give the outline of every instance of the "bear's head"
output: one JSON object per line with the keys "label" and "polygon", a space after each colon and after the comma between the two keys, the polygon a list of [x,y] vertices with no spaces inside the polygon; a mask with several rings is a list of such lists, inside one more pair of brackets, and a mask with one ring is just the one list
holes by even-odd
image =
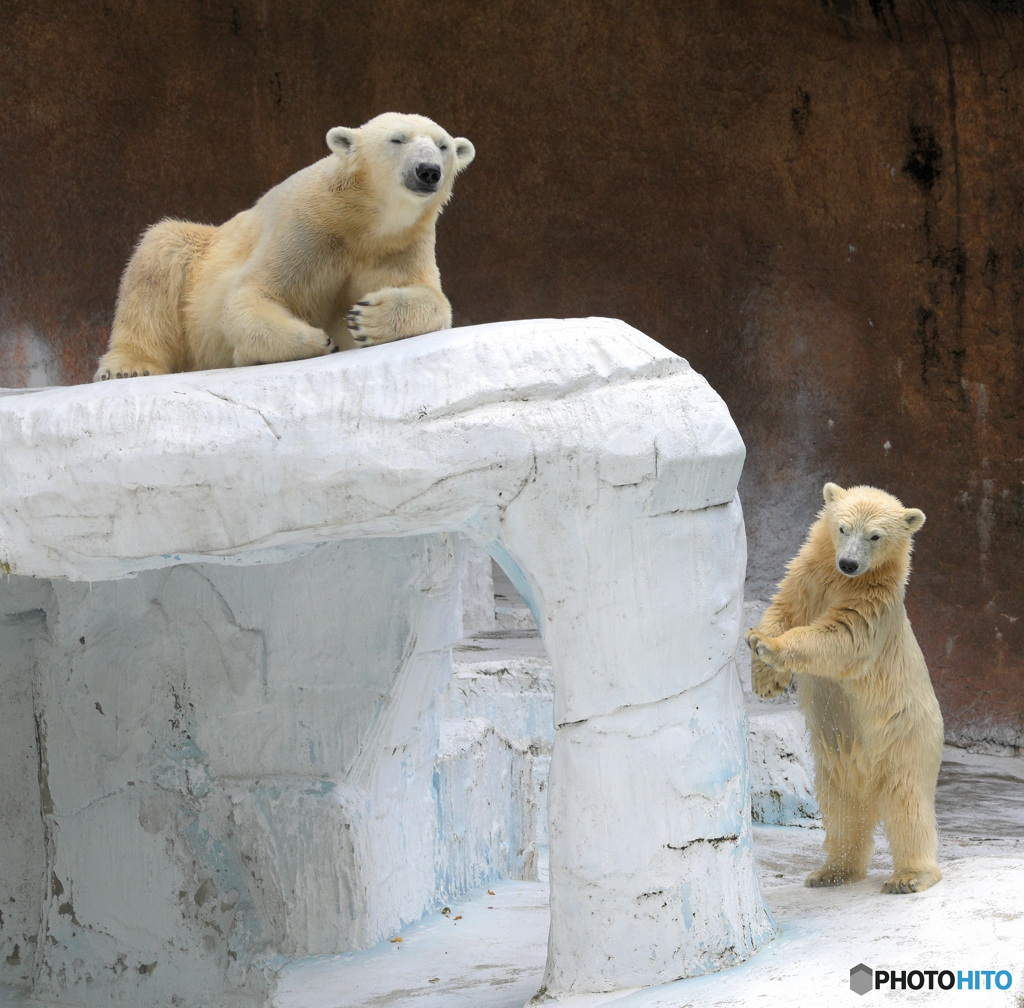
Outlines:
{"label": "bear's head", "polygon": [[826,483],[823,490],[825,507],[821,515],[831,534],[834,547],[836,568],[846,577],[854,578],[893,559],[905,560],[909,556],[912,536],[924,524],[925,516],[922,510],[904,507],[895,497],[877,488],[860,486],[845,490],[834,483]]}
{"label": "bear's head", "polygon": [[449,198],[455,176],[473,160],[475,153],[474,145],[465,138],[454,138],[430,119],[419,115],[383,113],[358,128],[334,127],[326,135],[327,145],[337,157],[364,169],[368,184],[390,199],[411,201],[415,204],[442,204]]}

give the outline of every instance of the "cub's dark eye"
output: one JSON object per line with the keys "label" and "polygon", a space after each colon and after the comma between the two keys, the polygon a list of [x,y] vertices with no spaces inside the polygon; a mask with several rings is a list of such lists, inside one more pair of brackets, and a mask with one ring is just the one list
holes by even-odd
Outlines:
{"label": "cub's dark eye", "polygon": [[846,534],[846,529],[844,525],[839,525],[839,530],[840,534]]}
{"label": "cub's dark eye", "polygon": [[448,145],[444,143],[439,144],[439,149],[443,152],[447,150],[448,149]]}
{"label": "cub's dark eye", "polygon": [[402,138],[391,138],[391,143],[400,145],[404,142]]}
{"label": "cub's dark eye", "polygon": [[871,541],[877,541],[881,538],[879,533],[875,533],[870,537]]}

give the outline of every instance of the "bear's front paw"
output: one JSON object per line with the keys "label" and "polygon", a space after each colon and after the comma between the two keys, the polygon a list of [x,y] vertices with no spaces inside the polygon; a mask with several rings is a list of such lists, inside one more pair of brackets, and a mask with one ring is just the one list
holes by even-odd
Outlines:
{"label": "bear's front paw", "polygon": [[780,664],[778,657],[770,642],[770,638],[764,638],[757,629],[749,629],[744,636],[745,643],[751,648],[753,656],[765,664],[775,666]]}
{"label": "bear's front paw", "polygon": [[760,630],[748,630],[743,635],[743,640],[746,641],[746,646],[750,647],[756,658],[758,658],[767,665],[774,665],[777,660],[774,652],[768,642],[767,638],[761,636]]}
{"label": "bear's front paw", "polygon": [[744,640],[752,650],[751,679],[754,690],[759,696],[766,698],[776,696],[785,690],[791,679],[791,673],[782,667],[777,654],[765,638],[755,629],[750,629],[745,635]]}
{"label": "bear's front paw", "polygon": [[756,694],[763,698],[769,698],[780,695],[789,685],[791,678],[790,673],[778,670],[754,657],[751,664],[751,678],[752,686]]}
{"label": "bear's front paw", "polygon": [[396,306],[390,298],[382,294],[371,295],[352,306],[346,315],[346,325],[354,342],[361,346],[370,346],[392,341],[406,335],[398,332],[395,320]]}
{"label": "bear's front paw", "polygon": [[440,292],[422,286],[382,288],[367,294],[346,312],[345,322],[353,342],[361,346],[377,345],[443,329],[451,325],[450,309]]}
{"label": "bear's front paw", "polygon": [[744,642],[753,650],[761,639],[759,631],[755,629],[748,629],[744,635]]}

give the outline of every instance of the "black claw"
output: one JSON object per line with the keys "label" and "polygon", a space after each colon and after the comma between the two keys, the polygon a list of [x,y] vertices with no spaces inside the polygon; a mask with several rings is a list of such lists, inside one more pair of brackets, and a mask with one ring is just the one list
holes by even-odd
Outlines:
{"label": "black claw", "polygon": [[335,346],[331,349],[330,353],[335,353],[340,352],[341,348],[339,346]]}
{"label": "black claw", "polygon": [[358,305],[361,306],[369,306],[371,302],[367,301],[360,301],[355,303]]}

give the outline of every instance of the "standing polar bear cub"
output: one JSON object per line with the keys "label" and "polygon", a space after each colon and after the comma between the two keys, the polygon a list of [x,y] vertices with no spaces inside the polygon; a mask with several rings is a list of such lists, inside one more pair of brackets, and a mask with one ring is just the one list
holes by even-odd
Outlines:
{"label": "standing polar bear cub", "polygon": [[776,695],[796,676],[800,703],[810,732],[816,765],[816,790],[825,829],[826,864],[806,878],[807,886],[838,885],[864,878],[872,850],[875,825],[882,819],[896,867],[881,891],[897,894],[924,890],[940,880],[933,799],[943,746],[943,723],[928,671],[904,608],[905,585],[909,576],[912,537],[926,519],[921,510],[904,508],[895,497],[872,487],[841,488],[829,482],[824,488],[824,506],[757,628],[745,635],[752,650],[752,682],[760,696]]}
{"label": "standing polar bear cub", "polygon": [[360,345],[377,344],[451,327],[451,308],[441,289],[434,248],[436,219],[449,198],[455,176],[473,160],[476,151],[468,139],[453,138],[430,118],[386,112],[356,129],[336,126],[325,137],[332,153],[271,189],[252,207],[217,227],[167,219],[151,227],[142,237],[122,277],[108,352],[101,358],[94,380],[302,359]]}

